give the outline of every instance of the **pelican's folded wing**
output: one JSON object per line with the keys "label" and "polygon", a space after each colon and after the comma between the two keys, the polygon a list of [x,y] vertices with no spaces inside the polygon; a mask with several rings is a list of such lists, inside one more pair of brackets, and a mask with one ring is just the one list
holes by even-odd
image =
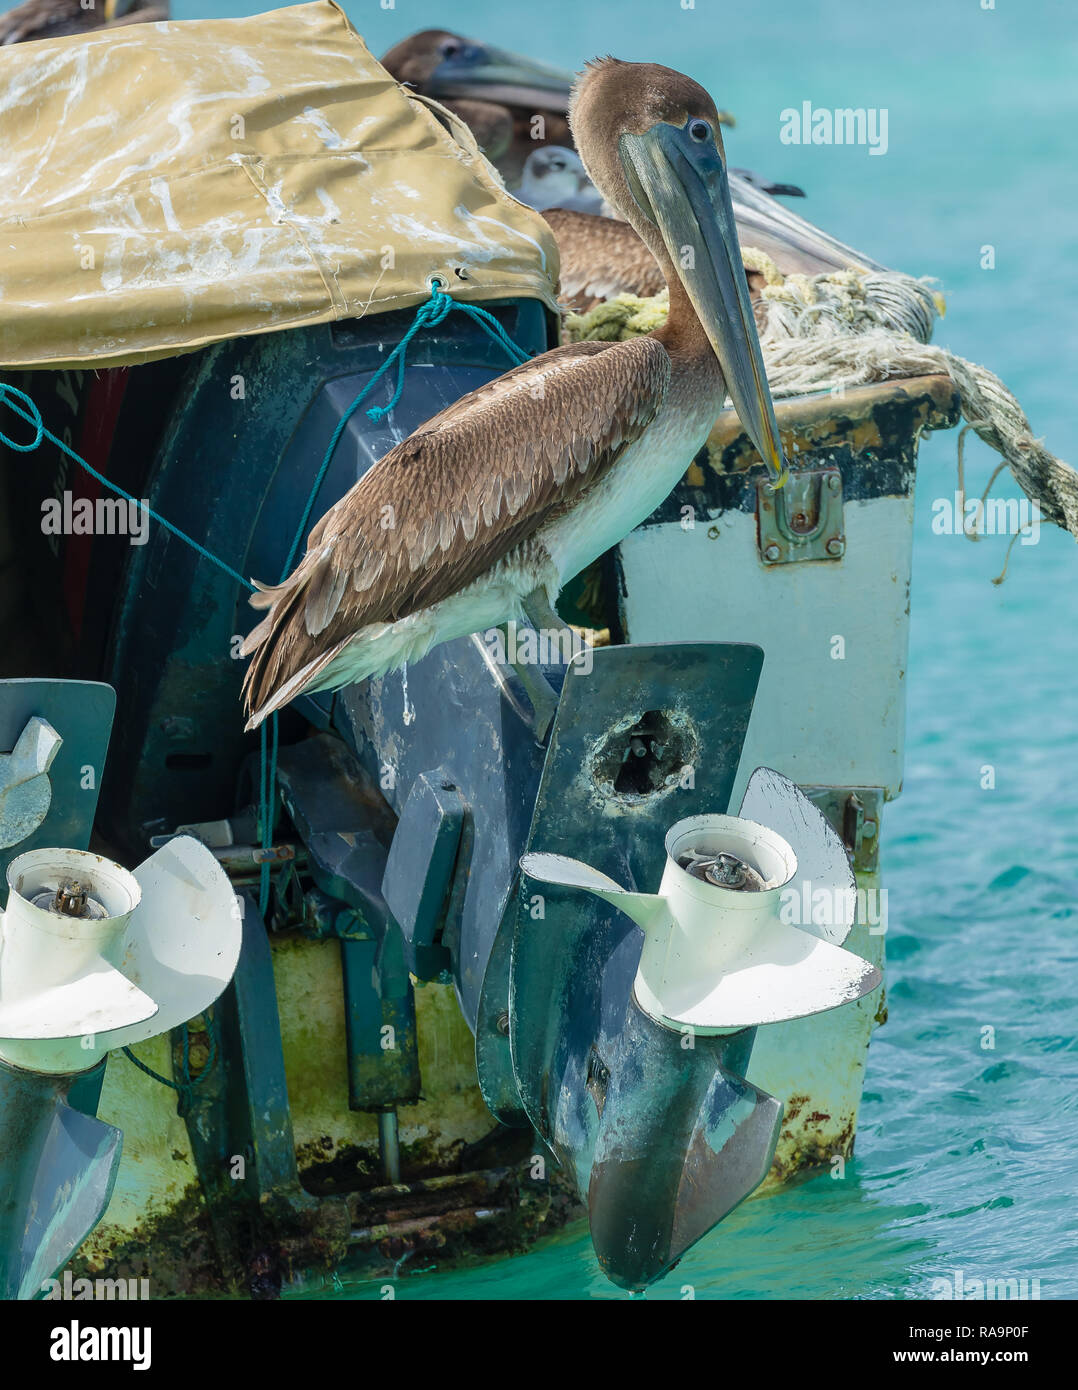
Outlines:
{"label": "pelican's folded wing", "polygon": [[439,413],[379,461],[312,529],[304,559],[281,585],[259,589],[250,602],[271,611],[246,639],[244,653],[254,652],[246,683],[250,707],[259,709],[269,694],[321,654],[368,624],[396,621],[458,592],[533,534],[555,510],[571,503],[609,469],[626,447],[642,435],[665,399],[670,373],[670,356],[656,339],[640,338],[620,343],[584,342],[562,346],[497,378]]}

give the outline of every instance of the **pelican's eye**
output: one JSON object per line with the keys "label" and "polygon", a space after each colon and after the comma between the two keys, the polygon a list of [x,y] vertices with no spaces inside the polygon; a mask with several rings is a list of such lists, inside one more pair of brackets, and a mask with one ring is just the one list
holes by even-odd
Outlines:
{"label": "pelican's eye", "polygon": [[452,58],[458,55],[462,46],[458,40],[454,39],[445,39],[438,46],[438,52],[441,57],[447,59]]}
{"label": "pelican's eye", "polygon": [[697,119],[690,122],[689,127],[689,133],[691,138],[696,141],[701,142],[708,140],[712,134],[709,124],[705,121]]}

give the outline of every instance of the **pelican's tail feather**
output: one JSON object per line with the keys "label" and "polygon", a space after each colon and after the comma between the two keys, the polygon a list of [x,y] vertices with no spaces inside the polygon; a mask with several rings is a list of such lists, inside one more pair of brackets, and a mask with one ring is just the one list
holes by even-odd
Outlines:
{"label": "pelican's tail feather", "polygon": [[[329,688],[342,682],[335,682],[327,671],[355,638],[348,638],[324,652],[304,666],[277,689],[251,714],[245,726],[246,731],[254,730],[272,713],[285,706],[300,693]],[[244,683],[250,709],[252,703],[250,681]]]}

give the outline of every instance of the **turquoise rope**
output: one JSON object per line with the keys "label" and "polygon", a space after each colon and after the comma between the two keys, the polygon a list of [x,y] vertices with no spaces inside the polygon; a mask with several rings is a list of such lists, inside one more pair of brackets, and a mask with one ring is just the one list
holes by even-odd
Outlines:
{"label": "turquoise rope", "polygon": [[[282,583],[291,572],[320,491],[346,426],[375,385],[396,364],[397,370],[395,389],[386,407],[370,407],[366,413],[377,424],[393,411],[403,392],[408,346],[421,330],[439,325],[454,308],[468,316],[519,366],[531,357],[508,335],[495,316],[480,307],[455,301],[439,283],[432,282],[430,299],[420,305],[407,332],[348,407],[335,428],[314,479],[280,577]],[[40,412],[31,397],[17,388],[0,381],[0,406],[5,405],[35,429],[33,441],[21,444],[0,430],[0,443],[18,453],[31,453],[47,438],[102,485],[137,506],[201,556],[214,564],[251,593],[255,586],[216,555],[89,465],[77,452],[45,427]],[[276,711],[260,727],[260,765],[259,812],[261,849],[271,850],[276,817],[275,790],[278,753],[278,715]],[[268,910],[271,878],[269,858],[260,864],[259,907],[263,917]],[[132,1054],[127,1053],[136,1064],[142,1066]]]}
{"label": "turquoise rope", "polygon": [[291,548],[288,553],[281,576],[281,583],[291,573],[299,546],[306,532],[311,513],[339,442],[350,420],[375,385],[396,362],[398,368],[396,386],[391,399],[385,407],[370,407],[366,413],[371,422],[378,423],[395,408],[403,391],[407,348],[419,330],[439,325],[452,309],[464,312],[484,330],[491,339],[504,349],[516,366],[530,360],[530,356],[513,341],[492,314],[476,306],[456,302],[440,288],[432,287],[430,299],[419,307],[413,322],[395,349],[350,404],[336,425],[315,478]]}
{"label": "turquoise rope", "polygon": [[[283,583],[292,570],[318,496],[340,441],[349,422],[376,384],[396,362],[397,376],[394,392],[386,407],[369,407],[366,415],[377,424],[394,410],[403,392],[407,350],[412,340],[422,329],[438,326],[453,309],[466,313],[497,344],[503,348],[516,366],[531,360],[529,355],[505,331],[494,315],[476,306],[456,302],[438,286],[432,284],[430,299],[420,306],[410,327],[392,352],[348,406],[336,425],[314,479],[279,581]],[[261,846],[265,852],[272,848],[276,806],[274,801],[278,748],[278,716],[275,711],[261,726],[260,804]],[[260,866],[259,885],[259,907],[263,917],[268,910],[271,874],[270,861],[266,858]],[[268,750],[267,721],[271,726],[271,742]]]}
{"label": "turquoise rope", "polygon": [[192,1078],[190,1070],[190,1040],[188,1023],[182,1024],[182,1046],[181,1081],[177,1082],[159,1073],[137,1057],[129,1045],[121,1049],[131,1062],[146,1075],[177,1092],[179,1115],[185,1115],[193,1103],[195,1090],[215,1067],[218,1051],[216,1018],[207,1010],[203,1015],[209,1039],[209,1053],[206,1062],[198,1076]]}
{"label": "turquoise rope", "polygon": [[105,477],[85,461],[77,452],[44,426],[40,411],[30,396],[7,383],[0,382],[0,406],[6,405],[15,414],[35,428],[35,438],[28,444],[20,444],[0,429],[0,443],[16,452],[28,453],[37,449],[46,438],[104,486],[129,502],[134,504],[203,557],[216,565],[245,588],[253,592],[254,586],[235,570],[154,510]]}

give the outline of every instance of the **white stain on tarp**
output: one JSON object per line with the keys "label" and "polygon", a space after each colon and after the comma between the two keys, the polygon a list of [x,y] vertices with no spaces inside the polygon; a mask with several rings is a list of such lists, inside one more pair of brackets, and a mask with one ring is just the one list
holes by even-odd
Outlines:
{"label": "white stain on tarp", "polygon": [[433,227],[408,214],[390,212],[386,217],[386,221],[391,230],[415,243],[426,242],[441,245],[445,240],[445,233],[441,229]]}
{"label": "white stain on tarp", "polygon": [[370,127],[377,124],[380,118],[376,116],[365,116],[354,125],[347,139],[347,144],[355,149],[363,145],[363,133]]}
{"label": "white stain on tarp", "polygon": [[331,223],[339,223],[341,219],[341,213],[339,208],[324,188],[318,187],[316,190],[316,194],[325,209],[326,215]]}
{"label": "white stain on tarp", "polygon": [[232,66],[247,74],[247,84],[243,96],[252,96],[270,89],[272,84],[252,51],[239,45],[231,45],[225,50],[226,60]]}
{"label": "white stain on tarp", "polygon": [[[499,229],[503,234],[507,233],[511,236],[516,236],[534,246],[539,254],[541,266],[545,273],[547,266],[545,251],[539,242],[516,228],[495,219],[472,213],[465,207],[461,205],[455,209],[457,216],[478,223],[488,224]],[[502,256],[508,255],[504,239],[500,242],[491,244],[495,246]]]}
{"label": "white stain on tarp", "polygon": [[[34,82],[32,72],[20,87],[17,78],[9,83],[7,100],[0,99],[0,115],[7,107],[26,104],[40,108],[53,94],[62,93],[64,98],[62,109],[40,148],[37,162],[18,188],[10,190],[16,201],[16,207],[26,199],[43,173],[52,172],[54,149],[63,129],[68,113],[82,98],[85,90],[89,68],[86,53],[75,55],[74,72],[69,64],[58,59],[46,66],[46,75],[43,81]],[[0,183],[0,210],[3,209],[3,196],[7,181],[3,179]],[[51,83],[49,78],[53,73],[57,79]],[[25,94],[26,102],[19,99]],[[0,84],[1,92],[6,84]]]}
{"label": "white stain on tarp", "polygon": [[158,201],[161,207],[166,228],[170,231],[180,231],[180,225],[175,215],[171,199],[171,193],[167,180],[160,178],[151,180],[150,187],[152,194]]}
{"label": "white stain on tarp", "polygon": [[266,201],[271,213],[273,222],[278,225],[288,220],[289,216],[289,210],[284,203],[282,194],[283,179],[275,184],[264,189]]}
{"label": "white stain on tarp", "polygon": [[92,199],[89,203],[90,210],[99,218],[103,226],[96,223],[88,230],[95,232],[103,230],[111,232],[119,229],[143,232],[147,230],[140,208],[133,196],[127,195],[122,197],[106,199]]}
{"label": "white stain on tarp", "polygon": [[338,150],[345,148],[345,143],[341,136],[329,123],[323,113],[309,105],[304,108],[302,116],[296,116],[296,120],[314,129],[327,149]]}
{"label": "white stain on tarp", "polygon": [[191,120],[191,109],[196,99],[192,96],[188,96],[173,105],[169,111],[167,117],[168,122],[176,128],[179,146],[181,146],[193,140],[194,130]]}
{"label": "white stain on tarp", "polygon": [[[248,19],[137,26],[79,40],[42,41],[8,57],[0,90],[0,142],[7,177],[0,182],[0,272],[8,361],[28,365],[122,352],[127,360],[170,344],[238,334],[274,324],[323,321],[355,306],[387,308],[425,286],[432,264],[472,263],[471,292],[553,293],[539,274],[532,237],[513,236],[513,223],[533,224],[508,206],[499,225],[500,202],[441,128],[403,96],[332,6],[318,3]],[[481,222],[455,205],[471,202],[493,215]],[[98,273],[84,274],[87,249],[94,252]],[[385,268],[385,244],[396,249],[395,264]]]}
{"label": "white stain on tarp", "polygon": [[[101,278],[102,288],[111,293],[122,287],[129,293],[165,287],[186,296],[213,287],[218,297],[223,293],[230,294],[237,303],[245,303],[244,278],[259,268],[268,244],[272,246],[273,272],[282,276],[310,270],[310,257],[288,235],[276,234],[269,228],[249,228],[244,231],[240,247],[214,236],[192,235],[162,246],[158,239],[127,232],[117,232],[106,247]],[[287,282],[280,282],[281,295],[287,294]]]}

